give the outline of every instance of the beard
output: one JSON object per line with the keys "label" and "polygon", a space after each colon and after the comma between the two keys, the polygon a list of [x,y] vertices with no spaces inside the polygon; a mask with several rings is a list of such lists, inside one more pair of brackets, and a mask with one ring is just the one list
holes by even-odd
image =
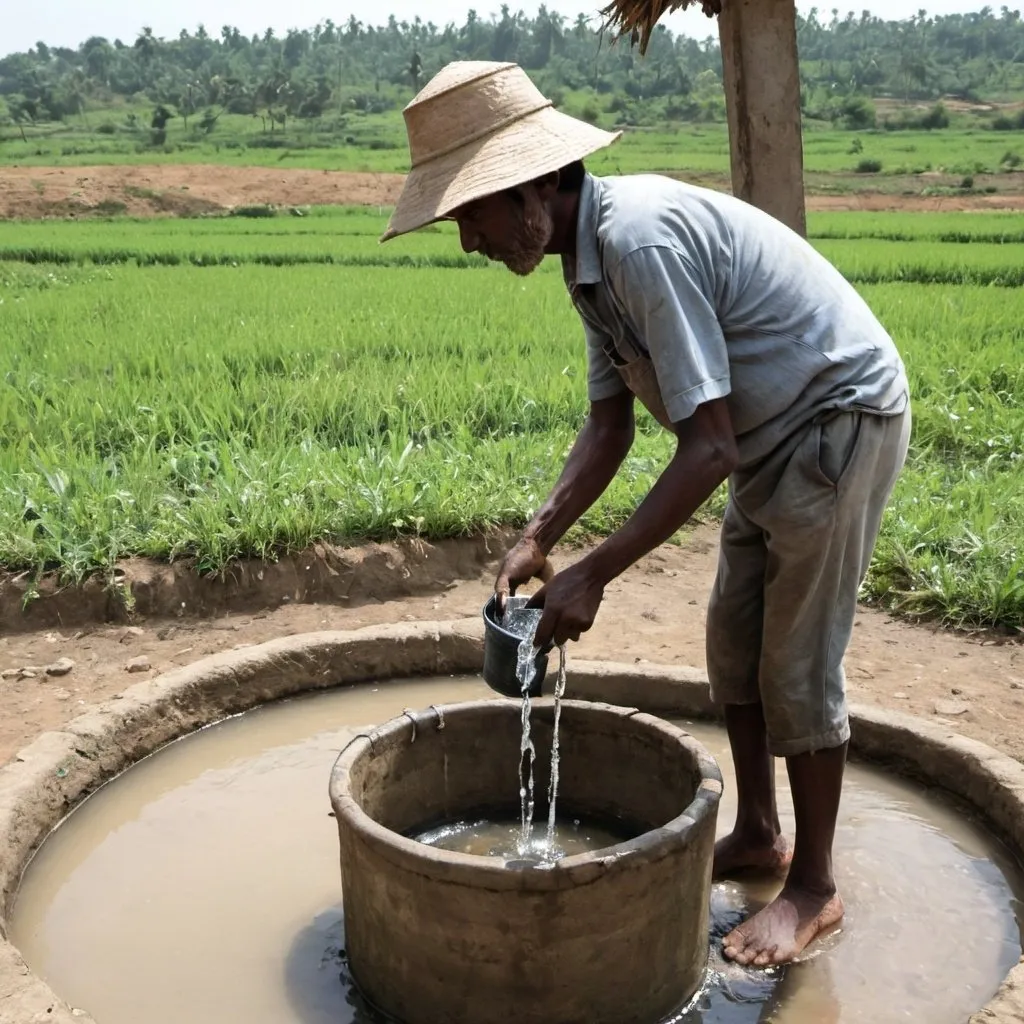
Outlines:
{"label": "beard", "polygon": [[497,257],[511,271],[520,276],[526,276],[533,272],[543,260],[546,248],[553,234],[554,226],[551,215],[532,186],[522,189],[523,206],[522,213],[509,244]]}

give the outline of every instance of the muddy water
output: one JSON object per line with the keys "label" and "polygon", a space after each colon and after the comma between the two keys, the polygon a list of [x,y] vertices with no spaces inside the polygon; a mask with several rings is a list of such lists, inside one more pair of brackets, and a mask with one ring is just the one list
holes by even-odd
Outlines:
{"label": "muddy water", "polygon": [[[328,775],[339,750],[361,728],[399,714],[406,707],[492,696],[480,680],[448,678],[363,687],[281,703],[220,724],[165,748],[92,796],[44,845],[25,877],[10,932],[29,964],[65,998],[106,1024],[364,1024],[375,1020],[348,984],[343,956],[337,835],[327,796]],[[713,951],[707,988],[693,1006],[674,1018],[680,1024],[890,1024],[960,1024],[991,996],[1021,950],[1013,891],[1024,892],[998,847],[959,813],[914,787],[872,770],[850,766],[836,838],[836,869],[848,910],[845,928],[823,941],[807,961],[772,973],[729,966]],[[772,887],[715,885],[712,905],[714,940],[773,895]],[[718,830],[728,831],[736,803],[724,732],[706,724],[691,729],[717,755],[727,783]],[[780,807],[787,828],[792,829],[791,805],[780,765]]]}

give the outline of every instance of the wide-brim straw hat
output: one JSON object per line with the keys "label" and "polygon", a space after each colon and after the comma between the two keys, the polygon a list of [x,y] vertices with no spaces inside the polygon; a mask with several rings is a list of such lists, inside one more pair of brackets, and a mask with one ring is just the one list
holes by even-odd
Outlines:
{"label": "wide-brim straw hat", "polygon": [[622,132],[608,132],[558,111],[517,64],[504,62],[466,61],[447,64],[417,95],[403,111],[409,142],[411,168],[381,243],[439,220],[470,201],[522,184],[585,157],[617,141]]}

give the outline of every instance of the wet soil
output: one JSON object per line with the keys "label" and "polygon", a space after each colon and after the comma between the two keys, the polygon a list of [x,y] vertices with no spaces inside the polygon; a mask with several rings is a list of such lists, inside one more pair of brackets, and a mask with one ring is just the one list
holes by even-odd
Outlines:
{"label": "wet soil", "polygon": [[[436,557],[428,545],[420,562],[410,558],[367,574],[373,585],[361,585],[350,600],[282,599],[282,591],[267,591],[261,608],[257,595],[249,594],[244,610],[231,610],[230,601],[220,604],[214,618],[195,618],[191,614],[140,616],[135,626],[94,621],[73,627],[45,626],[14,634],[10,616],[0,618],[0,674],[14,673],[0,680],[0,764],[42,731],[58,728],[94,703],[111,698],[138,681],[211,654],[288,635],[327,629],[353,629],[390,622],[478,618],[492,590],[501,544],[484,545],[468,541],[463,556]],[[947,725],[1024,761],[1024,643],[1017,639],[986,634],[965,635],[895,619],[879,610],[860,608],[846,662],[850,700],[920,715]],[[633,566],[609,586],[593,629],[568,648],[568,657],[704,667],[704,613],[717,559],[717,528],[701,525],[677,545],[663,545]],[[553,553],[556,569],[578,559],[581,550],[562,546]],[[67,675],[49,676],[44,670],[64,657],[75,663]],[[18,677],[24,667],[36,669],[31,676]],[[358,563],[357,552],[345,556]]]}

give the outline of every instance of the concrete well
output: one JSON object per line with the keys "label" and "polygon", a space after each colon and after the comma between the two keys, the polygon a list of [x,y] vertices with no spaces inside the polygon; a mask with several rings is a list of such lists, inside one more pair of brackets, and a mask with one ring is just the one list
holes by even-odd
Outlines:
{"label": "concrete well", "polygon": [[[353,977],[369,1001],[406,1024],[488,1024],[513,1020],[523,1024],[651,1024],[684,1004],[701,985],[707,962],[711,863],[722,780],[715,760],[684,730],[632,709],[575,701],[562,702],[558,807],[570,815],[623,822],[632,838],[606,849],[565,857],[545,867],[447,851],[408,838],[440,823],[482,816],[519,818],[520,705],[508,699],[455,704],[399,717],[352,741],[339,756],[328,787],[339,828],[347,952]],[[536,746],[536,793],[546,795],[553,719],[553,702],[542,699],[535,703],[530,733]]]}

